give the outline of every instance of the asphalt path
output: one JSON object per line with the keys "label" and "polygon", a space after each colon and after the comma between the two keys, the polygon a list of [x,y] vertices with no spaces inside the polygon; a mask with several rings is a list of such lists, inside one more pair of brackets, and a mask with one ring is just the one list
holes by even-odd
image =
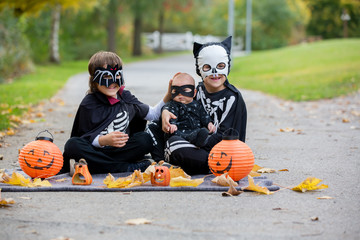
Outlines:
{"label": "asphalt path", "polygon": [[[0,208],[0,239],[126,239],[263,239],[267,238],[280,239],[360,239],[360,180],[359,176],[360,138],[360,92],[330,100],[296,103],[282,100],[257,92],[241,90],[248,108],[248,125],[246,142],[253,150],[256,164],[277,170],[288,169],[288,171],[263,174],[284,188],[271,195],[263,195],[252,192],[246,192],[236,197],[222,197],[220,192],[55,192],[2,192],[2,198],[14,198],[16,202],[13,206]],[[24,144],[33,141],[38,132],[47,129],[54,134],[54,142],[61,150],[69,136],[75,112],[79,103],[86,93],[88,77],[87,72],[71,77],[65,87],[50,101],[45,101],[41,108],[45,114],[45,121],[22,125],[14,136],[7,136],[1,140],[0,154],[4,156],[0,163],[0,168],[12,169],[18,167],[17,159],[18,151]],[[155,60],[126,64],[124,68],[126,87],[143,102],[154,105],[164,96],[168,81],[176,72],[187,72],[195,77],[194,60],[191,55],[179,55]],[[330,188],[317,191],[298,193],[289,189],[311,176],[321,179]],[[152,223],[133,226],[125,223],[127,219],[145,218]],[[332,199],[317,199],[327,195]]]}

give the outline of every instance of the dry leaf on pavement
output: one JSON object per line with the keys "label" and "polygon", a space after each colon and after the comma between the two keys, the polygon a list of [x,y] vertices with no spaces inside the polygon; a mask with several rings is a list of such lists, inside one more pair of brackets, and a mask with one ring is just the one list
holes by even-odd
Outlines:
{"label": "dry leaf on pavement", "polygon": [[137,218],[135,219],[130,219],[125,221],[126,224],[131,225],[136,225],[147,224],[151,224],[152,222],[152,221],[145,218]]}
{"label": "dry leaf on pavement", "polygon": [[317,185],[323,180],[313,177],[308,177],[308,178],[298,185],[296,187],[292,188],[292,190],[300,192],[304,192],[314,190],[316,190],[328,188],[328,185],[323,185],[325,184]]}

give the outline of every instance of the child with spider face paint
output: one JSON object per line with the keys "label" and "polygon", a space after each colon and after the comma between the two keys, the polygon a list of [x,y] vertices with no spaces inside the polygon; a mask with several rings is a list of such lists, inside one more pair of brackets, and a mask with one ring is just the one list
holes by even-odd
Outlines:
{"label": "child with spider face paint", "polygon": [[72,130],[71,137],[66,143],[64,149],[64,165],[61,172],[68,172],[70,168],[69,163],[70,159],[78,160],[84,158],[87,162],[90,173],[131,172],[137,169],[144,171],[151,163],[149,160],[144,160],[144,155],[150,152],[153,148],[153,141],[149,134],[145,132],[146,120],[154,120],[159,118],[161,113],[161,109],[171,98],[170,87],[164,99],[158,103],[155,107],[151,107],[141,102],[133,95],[129,91],[124,89],[125,85],[122,68],[123,64],[119,56],[111,52],[100,51],[96,53],[90,58],[88,67],[89,75],[89,91],[82,101],[77,111]]}
{"label": "child with spider face paint", "polygon": [[210,117],[199,102],[193,99],[196,93],[194,80],[188,73],[178,73],[173,77],[171,89],[172,100],[165,104],[162,111],[167,110],[178,117],[175,119],[170,119],[169,133],[165,135],[165,140],[167,140],[173,136],[179,136],[198,147],[202,147],[207,143],[208,134],[214,132],[215,128]]}
{"label": "child with spider face paint", "polygon": [[[213,146],[222,140],[223,133],[230,128],[236,129],[239,134],[239,140],[245,142],[247,115],[246,105],[239,90],[229,83],[228,78],[230,70],[230,65],[231,37],[229,37],[221,42],[214,42],[202,44],[195,42],[193,47],[196,69],[197,74],[202,77],[202,82],[198,83],[195,99],[198,100],[206,111],[211,117],[216,129],[214,133],[209,137],[205,146],[198,148],[182,139],[175,136],[164,142],[158,137],[155,149],[152,153],[154,160],[163,157],[168,163],[179,166],[187,173],[191,175],[198,174],[207,174],[210,172],[208,164],[208,156]],[[162,130],[167,133],[170,131],[170,120],[179,117],[168,111],[162,110]],[[152,136],[159,136],[155,125],[149,125],[148,129],[152,132]],[[164,152],[164,156],[161,156],[160,152]],[[165,147],[164,151],[160,151]]]}

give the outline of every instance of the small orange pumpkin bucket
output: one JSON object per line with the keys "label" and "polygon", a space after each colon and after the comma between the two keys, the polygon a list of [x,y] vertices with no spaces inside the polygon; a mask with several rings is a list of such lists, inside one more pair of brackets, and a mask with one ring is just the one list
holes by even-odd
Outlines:
{"label": "small orange pumpkin bucket", "polygon": [[80,159],[78,163],[75,163],[75,170],[74,174],[72,178],[72,184],[75,185],[90,185],[92,182],[92,177],[88,169],[87,163],[85,159]]}
{"label": "small orange pumpkin bucket", "polygon": [[[21,168],[24,172],[32,178],[47,178],[56,175],[61,169],[63,165],[63,157],[62,153],[58,147],[53,143],[53,135],[47,130],[39,132],[35,139],[35,140],[25,145],[21,150],[19,154],[18,160]],[[52,137],[39,136],[46,131]]]}
{"label": "small orange pumpkin bucket", "polygon": [[[252,151],[248,145],[238,139],[238,132],[234,129],[230,129],[225,131],[223,136],[223,140],[221,141],[213,147],[209,154],[208,160],[208,164],[211,171],[214,175],[218,176],[228,172],[229,176],[235,181],[239,181],[241,179],[245,177],[250,173],[253,168],[254,164],[254,156]],[[226,134],[231,130],[234,132],[230,135]]]}

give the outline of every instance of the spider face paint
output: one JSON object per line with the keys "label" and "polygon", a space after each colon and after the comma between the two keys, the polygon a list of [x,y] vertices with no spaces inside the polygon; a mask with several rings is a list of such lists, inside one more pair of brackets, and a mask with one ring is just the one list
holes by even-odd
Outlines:
{"label": "spider face paint", "polygon": [[[100,86],[103,85],[107,87],[108,87],[113,83],[115,83],[119,85],[120,88],[124,83],[123,75],[122,70],[122,66],[119,67],[118,64],[113,67],[112,67],[109,65],[108,64],[106,69],[101,67],[96,68],[95,70],[94,77],[93,81],[94,81],[98,82]],[[120,78],[117,78],[117,76],[120,76]]]}
{"label": "spider face paint", "polygon": [[193,85],[183,85],[181,86],[171,86],[171,90],[172,98],[173,100],[177,95],[182,94],[183,96],[190,97],[194,97],[194,92],[195,86]]}

